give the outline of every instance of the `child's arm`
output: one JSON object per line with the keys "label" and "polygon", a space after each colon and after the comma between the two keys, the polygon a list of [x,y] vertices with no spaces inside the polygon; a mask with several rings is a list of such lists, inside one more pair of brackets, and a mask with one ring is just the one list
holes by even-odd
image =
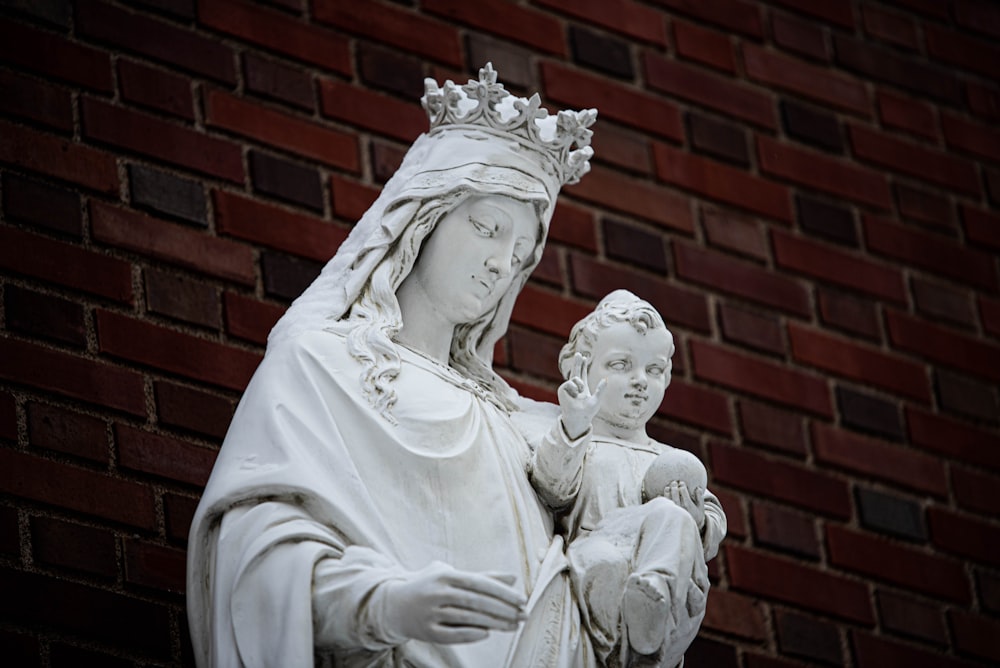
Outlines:
{"label": "child's arm", "polygon": [[720,502],[715,495],[706,489],[704,493],[705,525],[702,534],[702,539],[706,562],[715,557],[718,552],[719,545],[727,532],[727,519]]}

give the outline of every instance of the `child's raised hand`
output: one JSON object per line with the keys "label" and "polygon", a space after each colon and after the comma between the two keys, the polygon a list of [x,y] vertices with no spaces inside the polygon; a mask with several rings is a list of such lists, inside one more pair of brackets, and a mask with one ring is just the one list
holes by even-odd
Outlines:
{"label": "child's raised hand", "polygon": [[584,376],[584,358],[582,354],[576,353],[573,360],[570,376],[558,389],[557,393],[562,415],[561,420],[566,434],[571,440],[575,440],[582,436],[589,428],[600,407],[601,396],[606,386],[606,380],[602,379],[592,394]]}

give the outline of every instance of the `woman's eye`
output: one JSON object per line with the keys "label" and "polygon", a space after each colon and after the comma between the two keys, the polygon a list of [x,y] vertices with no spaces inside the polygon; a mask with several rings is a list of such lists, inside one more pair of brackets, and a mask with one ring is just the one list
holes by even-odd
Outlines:
{"label": "woman's eye", "polygon": [[495,229],[492,227],[480,222],[470,218],[470,221],[474,227],[477,233],[485,237],[493,237],[495,234]]}

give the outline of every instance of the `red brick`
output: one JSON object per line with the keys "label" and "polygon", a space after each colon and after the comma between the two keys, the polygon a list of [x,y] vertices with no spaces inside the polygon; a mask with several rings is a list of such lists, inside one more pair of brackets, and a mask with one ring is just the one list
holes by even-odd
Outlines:
{"label": "red brick", "polygon": [[227,291],[224,295],[224,304],[227,329],[230,335],[256,343],[261,344],[266,344],[268,334],[278,319],[285,311],[284,307],[262,302]]}
{"label": "red brick", "polygon": [[965,87],[966,99],[971,112],[987,120],[994,121],[1000,120],[1000,90],[979,85],[974,82],[966,82]]}
{"label": "red brick", "polygon": [[776,0],[776,3],[805,14],[845,28],[851,29],[855,28],[854,16],[851,4],[848,0]]}
{"label": "red brick", "polygon": [[1000,488],[1000,477],[986,474],[982,472],[951,465],[951,475],[952,487],[956,500],[960,506],[967,509],[980,512],[988,516],[995,516],[1000,515],[1000,499],[996,494],[996,490]]}
{"label": "red brick", "polygon": [[103,420],[87,415],[31,401],[28,407],[28,433],[32,448],[44,448],[61,452],[106,464],[109,460],[109,451],[106,425]]}
{"label": "red brick", "polygon": [[995,345],[971,338],[900,312],[889,310],[887,314],[887,322],[891,341],[896,347],[918,355],[922,355],[933,361],[948,365],[991,380],[1000,381],[1000,346]]}
{"label": "red brick", "polygon": [[46,349],[32,344],[3,339],[0,344],[0,378],[20,383],[69,397],[127,412],[141,416],[145,415],[142,378],[137,374],[110,366],[106,364]]}
{"label": "red brick", "polygon": [[709,159],[687,153],[664,144],[656,143],[654,149],[657,174],[660,180],[691,190],[700,195],[732,204],[789,224],[794,218],[788,188],[775,183],[763,180],[744,171]]}
{"label": "red brick", "polygon": [[946,153],[921,147],[860,126],[852,126],[850,130],[851,142],[854,152],[859,158],[916,178],[978,196],[981,190],[977,173],[974,164]]}
{"label": "red brick", "polygon": [[33,560],[49,566],[87,573],[107,579],[114,579],[118,574],[116,547],[116,538],[112,532],[82,525],[44,517],[32,517],[31,522],[32,543],[33,547],[32,554]]}
{"label": "red brick", "polygon": [[561,200],[556,207],[551,222],[548,236],[549,240],[565,243],[587,250],[597,251],[597,244],[594,217],[590,211]]}
{"label": "red brick", "polygon": [[690,234],[693,230],[693,223],[690,200],[667,189],[648,181],[636,179],[606,168],[595,166],[580,185],[568,187],[564,192],[577,198],[628,214],[652,221],[664,227]]}
{"label": "red brick", "polygon": [[870,534],[828,524],[826,534],[830,561],[835,566],[890,582],[903,587],[939,598],[967,605],[971,600],[969,582],[964,569],[960,562],[931,555],[921,550],[900,545]]}
{"label": "red brick", "polygon": [[752,505],[752,518],[755,539],[758,544],[814,560],[818,560],[820,556],[820,546],[815,527],[815,518],[780,506],[755,501]]}
{"label": "red brick", "polygon": [[154,386],[158,417],[161,424],[189,430],[222,440],[226,434],[234,412],[234,405],[230,399],[196,389],[163,381],[155,381]]}
{"label": "red brick", "polygon": [[143,431],[124,425],[115,425],[115,438],[119,454],[119,463],[123,468],[153,475],[188,484],[203,487],[207,481],[216,457],[217,451],[175,439]]}
{"label": "red brick", "polygon": [[793,92],[828,105],[867,117],[871,115],[871,103],[866,89],[862,83],[854,79],[773,51],[769,51],[751,44],[743,43],[742,52],[747,74],[750,78],[772,86]]}
{"label": "red brick", "polygon": [[308,25],[282,12],[267,9],[237,0],[201,0],[198,4],[198,16],[201,23],[209,27],[300,60],[347,75],[351,74],[350,49],[348,40],[330,31]]}
{"label": "red brick", "polygon": [[771,13],[771,31],[775,44],[797,54],[822,61],[829,61],[830,55],[825,34],[825,28],[818,24],[805,21],[782,14]]}
{"label": "red brick", "polygon": [[653,164],[650,147],[651,143],[648,137],[641,133],[602,120],[600,131],[594,135],[592,143],[596,159],[623,169],[645,175],[653,173]]}
{"label": "red brick", "polygon": [[763,446],[804,458],[807,453],[806,444],[806,436],[801,415],[775,408],[771,406],[741,399],[738,403],[738,412],[744,441]]}
{"label": "red brick", "polygon": [[82,213],[80,209],[80,198],[77,193],[54,185],[20,177],[7,172],[2,178],[3,198],[3,206],[9,220],[20,220],[80,239],[83,231]]}
{"label": "red brick", "polygon": [[560,350],[564,342],[564,337],[554,337],[518,327],[511,327],[505,336],[510,352],[508,363],[511,368],[517,371],[525,372],[557,384],[561,383],[563,379],[557,367],[557,362]]}
{"label": "red brick", "polygon": [[910,18],[897,13],[885,11],[871,6],[863,6],[862,11],[863,23],[867,33],[893,45],[916,51],[920,49],[920,38],[915,24]]}
{"label": "red brick", "polygon": [[694,151],[716,157],[728,162],[732,162],[746,168],[750,166],[749,153],[746,131],[738,125],[716,119],[699,113],[691,112],[686,116],[690,145]]}
{"label": "red brick", "polygon": [[987,660],[994,663],[1000,662],[1000,646],[996,641],[1000,634],[1000,622],[983,616],[970,613],[965,611],[952,609],[948,612],[957,647],[961,651]]}
{"label": "red brick", "polygon": [[1000,471],[1000,451],[995,446],[997,435],[976,429],[956,420],[907,407],[906,414],[910,437],[913,444],[938,453],[967,462]]}
{"label": "red brick", "polygon": [[7,329],[66,344],[81,349],[86,348],[86,332],[85,309],[77,300],[73,301],[8,284],[4,291],[4,305]]}
{"label": "red brick", "polygon": [[958,78],[948,71],[901,53],[897,50],[869,41],[862,41],[840,34],[835,34],[833,38],[837,62],[846,69],[857,72],[868,78],[887,83],[924,97],[928,97],[954,104],[961,103],[961,86]]}
{"label": "red brick", "polygon": [[458,29],[439,21],[421,16],[412,10],[376,2],[367,2],[363,11],[339,0],[313,0],[312,9],[314,19],[403,49],[455,67],[463,67],[462,50]]}
{"label": "red brick", "polygon": [[778,266],[805,274],[821,280],[870,294],[885,300],[904,303],[906,299],[902,275],[899,270],[881,266],[853,253],[846,252],[825,244],[794,236],[779,230],[771,230],[776,262]]}
{"label": "red brick", "polygon": [[570,15],[589,23],[623,34],[632,38],[660,46],[666,46],[665,16],[661,12],[631,0],[613,0],[609,1],[595,0],[537,0],[538,4]]}
{"label": "red brick", "polygon": [[228,130],[272,146],[314,159],[329,165],[355,171],[359,168],[357,139],[349,134],[320,125],[314,122],[271,109],[249,100],[239,98],[218,90],[211,90],[206,97],[206,122],[210,125]]}
{"label": "red brick", "polygon": [[954,5],[956,21],[960,26],[995,37],[1000,37],[1000,12],[994,4],[985,0],[958,0]]}
{"label": "red brick", "polygon": [[550,62],[542,62],[541,70],[545,94],[550,102],[561,102],[581,109],[592,107],[599,99],[601,115],[645,131],[679,141],[683,140],[683,130],[680,112],[676,105],[660,98],[598,76],[587,74]]}
{"label": "red brick", "polygon": [[186,544],[190,530],[191,523],[200,499],[167,492],[163,494],[165,520],[167,537],[173,541]]}
{"label": "red brick", "polygon": [[260,203],[245,197],[221,191],[214,191],[213,196],[218,230],[223,233],[316,260],[330,259],[348,234],[337,226],[317,218],[287,211],[274,205]]}
{"label": "red brick", "polygon": [[192,83],[189,79],[159,70],[129,60],[122,59],[118,60],[118,73],[122,98],[126,101],[181,117],[190,121],[195,120],[192,90]]}
{"label": "red brick", "polygon": [[756,450],[732,447],[715,443],[710,446],[711,463],[709,467],[715,480],[733,488],[785,502],[795,507],[808,509],[829,517],[846,519],[850,516],[851,508],[847,484],[841,480],[827,474],[809,469],[782,459],[774,459],[764,456]]}
{"label": "red brick", "polygon": [[930,271],[939,276],[947,276],[966,283],[995,292],[998,286],[995,257],[990,254],[943,239],[938,235],[918,231],[870,216],[864,216],[864,226],[868,249]]}
{"label": "red brick", "polygon": [[943,646],[948,643],[941,607],[928,604],[918,599],[886,591],[877,591],[877,599],[880,619],[884,627],[897,634]]}
{"label": "red brick", "polygon": [[996,337],[1000,337],[1000,300],[990,299],[981,296],[978,301],[983,327],[985,330],[991,333]]}
{"label": "red brick", "polygon": [[749,652],[745,652],[744,659],[746,668],[800,668],[801,662],[753,654]]}
{"label": "red brick", "polygon": [[98,241],[166,261],[195,270],[246,284],[254,283],[254,272],[252,252],[247,246],[229,240],[216,238],[184,226],[166,222],[144,214],[123,209],[92,200],[90,206],[92,233]]}
{"label": "red brick", "polygon": [[0,162],[12,164],[30,171],[43,173],[102,193],[117,194],[120,186],[114,156],[99,150],[5,122],[0,119]]}
{"label": "red brick", "polygon": [[334,174],[330,178],[333,209],[335,215],[352,223],[358,221],[371,206],[380,194],[380,190]]}
{"label": "red brick", "polygon": [[242,183],[244,176],[241,153],[238,146],[226,140],[210,137],[193,130],[144,114],[112,106],[106,103],[87,98],[82,101],[83,133],[89,139],[108,144],[194,170],[207,175]]}
{"label": "red brick", "polygon": [[877,340],[881,340],[881,329],[876,306],[873,302],[830,291],[820,288],[817,292],[820,315],[823,322],[836,328],[867,338]]}
{"label": "red brick", "polygon": [[192,280],[186,277],[160,271],[149,267],[144,273],[147,307],[150,312],[160,314],[194,324],[216,329],[220,327],[218,290],[215,286]]}
{"label": "red brick", "polygon": [[159,20],[115,7],[95,0],[81,0],[76,6],[76,29],[79,34],[91,39],[108,43],[228,84],[236,84],[233,50],[218,42]]}
{"label": "red brick", "polygon": [[966,234],[970,241],[1000,250],[1000,215],[972,208],[967,205],[962,205],[962,217]]}
{"label": "red brick", "polygon": [[886,177],[880,173],[845,160],[833,158],[818,152],[780,143],[775,139],[758,135],[758,157],[761,168],[765,173],[787,179],[836,196],[883,209],[892,209],[892,199]]}
{"label": "red brick", "polygon": [[713,588],[709,594],[709,600],[703,624],[706,629],[751,640],[762,641],[768,637],[763,606],[755,599],[735,592]]}
{"label": "red brick", "polygon": [[718,309],[719,326],[723,337],[728,341],[740,344],[753,349],[783,357],[786,349],[782,328],[777,317],[767,316],[734,304],[720,303]]}
{"label": "red brick", "polygon": [[[768,95],[748,86],[736,84],[729,78],[707,73],[699,68],[665,58],[652,52],[644,52],[643,57],[643,67],[648,85],[667,94],[694,102],[738,119],[771,129],[778,127],[773,99]],[[604,100],[599,96],[592,99]]]}
{"label": "red brick", "polygon": [[978,40],[965,33],[950,30],[926,22],[924,30],[927,52],[933,57],[983,75],[995,80],[1000,78],[1000,49],[994,41],[990,42]]}
{"label": "red brick", "polygon": [[873,625],[875,620],[867,588],[864,584],[787,559],[774,557],[764,553],[731,544],[724,548],[732,587],[762,597],[780,601],[825,614],[831,615],[865,625]]}
{"label": "red brick", "polygon": [[[745,518],[745,514],[742,500],[742,496],[737,493],[713,487],[713,491],[719,499],[727,515],[728,528],[727,529],[727,536],[734,538],[746,538],[749,534],[748,524]],[[690,449],[695,450],[699,448],[695,447]],[[710,479],[710,485],[714,484]]]}
{"label": "red brick", "polygon": [[951,148],[970,153],[976,156],[996,162],[1000,161],[1000,133],[995,128],[996,124],[990,127],[975,123],[945,112],[942,116],[942,125],[947,145]]}
{"label": "red brick", "polygon": [[790,322],[788,330],[792,353],[796,360],[839,376],[848,378],[929,404],[931,396],[927,372],[924,366],[885,353],[881,351]]}
{"label": "red brick", "polygon": [[589,305],[567,299],[559,295],[527,285],[520,294],[512,314],[512,322],[530,326],[560,337],[567,338],[573,325],[592,311]]}
{"label": "red brick", "polygon": [[72,100],[67,90],[40,82],[12,72],[0,71],[0,87],[6,92],[0,100],[0,112],[9,115],[40,123],[69,134],[73,129]]}
{"label": "red brick", "polygon": [[672,330],[677,325],[705,333],[710,330],[710,320],[705,294],[686,289],[629,269],[620,268],[574,253],[569,259],[573,286],[578,293],[595,300],[602,298],[614,288],[627,289],[650,302],[661,314]]}
{"label": "red brick", "polygon": [[671,419],[711,430],[720,434],[731,435],[733,431],[730,415],[728,398],[725,394],[688,383],[682,379],[674,378],[668,388],[664,402],[659,409],[658,413]]}
{"label": "red brick", "polygon": [[76,84],[95,90],[108,93],[112,91],[111,57],[106,52],[70,42],[60,36],[38,30],[21,23],[0,19],[0,60],[11,63],[46,76]]}
{"label": "red brick", "polygon": [[702,225],[709,243],[758,260],[766,260],[769,255],[767,239],[761,226],[758,222],[746,219],[726,211],[713,210],[702,207]]}
{"label": "red brick", "polygon": [[560,290],[565,286],[562,256],[562,249],[553,246],[549,246],[543,250],[542,257],[538,264],[533,271],[532,276],[533,281],[548,284]]}
{"label": "red brick", "polygon": [[788,312],[805,316],[810,313],[809,296],[807,291],[797,282],[746,262],[690,244],[675,242],[674,247],[675,271],[680,278],[740,296],[750,300]]}
{"label": "red brick", "polygon": [[954,210],[949,199],[928,191],[922,187],[913,187],[897,182],[894,186],[900,214],[905,218],[916,221],[941,230],[952,235],[955,229],[955,219]]}
{"label": "red brick", "polygon": [[159,591],[166,591],[182,595],[185,591],[186,555],[185,551],[144,542],[129,538],[124,541],[125,580],[129,583],[153,588]]}
{"label": "red brick", "polygon": [[938,496],[947,496],[947,485],[945,469],[941,460],[904,447],[888,444],[883,441],[856,435],[846,431],[818,423],[813,423],[812,430],[814,452],[818,461],[847,469],[865,476],[898,484],[911,489]]}
{"label": "red brick", "polygon": [[701,0],[695,3],[688,0],[656,0],[657,4],[666,6],[682,14],[687,15],[750,37],[763,38],[763,32],[759,9],[755,4],[738,0]]}
{"label": "red brick", "polygon": [[942,655],[935,651],[893,641],[852,630],[851,636],[858,668],[878,668],[888,666],[922,666],[938,668],[972,668],[972,664]]}
{"label": "red brick", "polygon": [[884,90],[880,90],[877,95],[877,101],[880,121],[886,126],[903,130],[916,136],[936,140],[941,136],[936,115],[935,107],[923,101]]}
{"label": "red brick", "polygon": [[673,40],[678,54],[688,59],[700,62],[730,73],[735,72],[735,66],[732,43],[727,35],[713,30],[703,28],[698,25],[679,20],[674,20],[672,25],[673,29]]}
{"label": "red brick", "polygon": [[[501,0],[482,0],[472,3],[461,0],[424,0],[421,4],[422,9],[449,19],[529,46],[556,55],[565,55],[567,51],[562,28],[559,21],[530,7],[510,4]],[[505,70],[499,69],[502,76]]]}
{"label": "red brick", "polygon": [[259,354],[229,347],[219,343],[194,337],[107,311],[98,310],[96,316],[99,345],[101,352],[234,390],[243,390],[260,360]]}
{"label": "red brick", "polygon": [[412,141],[427,129],[427,117],[417,104],[403,102],[379,93],[365,90],[346,83],[327,79],[320,82],[320,101],[322,113],[329,117],[408,142]]}
{"label": "red brick", "polygon": [[699,378],[720,384],[733,389],[769,399],[816,414],[828,417],[832,415],[830,392],[825,381],[820,378],[752,357],[707,342],[691,341],[690,348],[694,363],[695,374]]}
{"label": "red brick", "polygon": [[[994,523],[982,521],[938,506],[931,506],[927,511],[932,542],[945,550],[996,568],[1000,563],[1000,531]],[[968,598],[960,599],[968,602]]]}
{"label": "red brick", "polygon": [[155,504],[152,490],[140,484],[117,479],[104,474],[5,449],[0,449],[0,488],[5,493],[144,529],[153,529],[156,525]]}

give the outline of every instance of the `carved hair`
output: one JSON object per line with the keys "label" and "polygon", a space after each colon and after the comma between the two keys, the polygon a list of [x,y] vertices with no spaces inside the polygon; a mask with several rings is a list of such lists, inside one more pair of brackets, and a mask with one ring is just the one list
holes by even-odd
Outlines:
{"label": "carved hair", "polygon": [[[569,338],[559,354],[559,368],[564,378],[568,378],[572,370],[572,364],[575,354],[580,353],[584,358],[586,370],[591,362],[593,348],[601,331],[616,323],[628,322],[640,333],[661,328],[666,329],[664,321],[653,306],[627,290],[619,289],[605,296],[594,310],[574,325]],[[675,348],[672,342],[668,357],[672,357]]]}

